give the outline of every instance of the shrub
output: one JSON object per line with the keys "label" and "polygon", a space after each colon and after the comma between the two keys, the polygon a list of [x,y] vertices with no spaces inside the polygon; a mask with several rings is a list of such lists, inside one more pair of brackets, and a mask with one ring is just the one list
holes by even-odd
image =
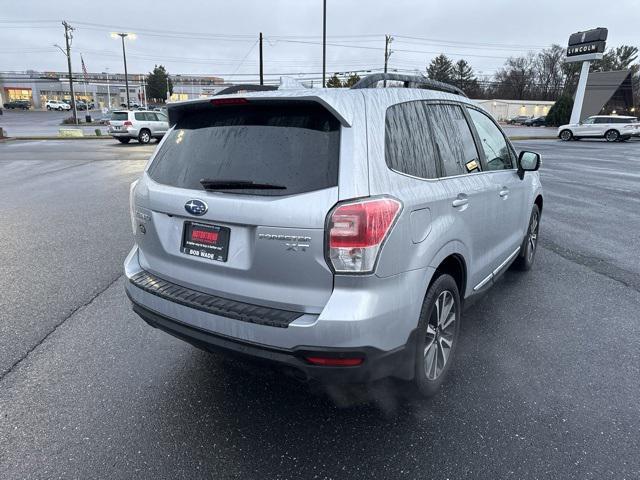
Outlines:
{"label": "shrub", "polygon": [[574,101],[572,97],[567,95],[562,95],[550,109],[546,117],[546,125],[551,126],[558,126],[569,123]]}

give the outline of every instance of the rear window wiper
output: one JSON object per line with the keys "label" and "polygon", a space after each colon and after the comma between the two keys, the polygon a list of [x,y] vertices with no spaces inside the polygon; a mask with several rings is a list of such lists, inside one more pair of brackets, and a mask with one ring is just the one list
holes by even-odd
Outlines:
{"label": "rear window wiper", "polygon": [[287,188],[286,186],[274,184],[253,182],[248,180],[218,180],[203,178],[199,181],[205,190],[220,190],[243,189],[253,189],[276,190],[283,190]]}

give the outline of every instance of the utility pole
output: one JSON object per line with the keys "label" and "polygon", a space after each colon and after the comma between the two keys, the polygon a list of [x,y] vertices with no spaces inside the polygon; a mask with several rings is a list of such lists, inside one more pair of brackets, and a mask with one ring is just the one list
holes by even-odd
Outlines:
{"label": "utility pole", "polygon": [[[393,41],[393,37],[389,35],[385,35],[385,50],[384,69],[384,73],[387,74],[388,68],[388,61],[392,53],[393,53],[389,48],[390,43]],[[386,78],[383,83],[383,86],[386,87],[387,83]]]}
{"label": "utility pole", "polygon": [[326,0],[323,0],[323,60],[322,87],[325,88],[326,86]]}
{"label": "utility pole", "polygon": [[263,36],[262,32],[260,32],[259,37],[259,71],[260,85],[264,85],[263,72]]}
{"label": "utility pole", "polygon": [[77,126],[78,122],[77,113],[74,90],[73,84],[73,80],[71,58],[71,45],[73,37],[71,32],[74,30],[66,21],[62,21],[62,25],[64,26],[65,30],[65,34],[66,52],[68,67],[70,89],[71,101],[73,113],[74,122]]}

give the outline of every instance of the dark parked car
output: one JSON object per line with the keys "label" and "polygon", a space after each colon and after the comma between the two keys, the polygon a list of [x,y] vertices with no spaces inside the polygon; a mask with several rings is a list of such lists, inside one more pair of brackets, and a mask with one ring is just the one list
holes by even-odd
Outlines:
{"label": "dark parked car", "polygon": [[538,117],[526,120],[524,123],[525,126],[534,126],[532,127],[545,126],[546,124],[546,116],[540,116]]}
{"label": "dark parked car", "polygon": [[512,125],[523,125],[528,119],[529,121],[531,117],[526,116],[522,115],[523,116],[517,116],[512,118],[508,120],[508,123]]}
{"label": "dark parked car", "polygon": [[5,109],[19,109],[28,110],[31,106],[30,102],[26,100],[14,100],[16,101],[11,101],[4,104]]}

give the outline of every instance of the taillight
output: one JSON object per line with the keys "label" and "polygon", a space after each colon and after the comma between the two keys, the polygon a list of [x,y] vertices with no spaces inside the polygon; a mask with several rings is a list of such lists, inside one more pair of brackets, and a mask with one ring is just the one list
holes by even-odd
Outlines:
{"label": "taillight", "polygon": [[381,248],[401,210],[402,205],[398,200],[387,197],[365,199],[339,204],[330,214],[328,240],[329,258],[335,271],[341,273],[369,273],[373,271]]}
{"label": "taillight", "polygon": [[123,122],[123,126],[131,126],[133,125],[131,121],[129,121],[127,120]]}

